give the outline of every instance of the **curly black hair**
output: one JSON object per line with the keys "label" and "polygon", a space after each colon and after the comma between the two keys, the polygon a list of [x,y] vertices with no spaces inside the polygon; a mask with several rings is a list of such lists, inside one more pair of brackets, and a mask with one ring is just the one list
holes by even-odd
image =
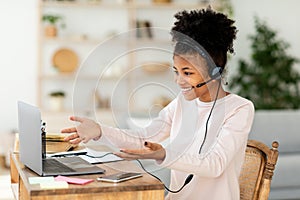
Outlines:
{"label": "curly black hair", "polygon": [[188,37],[196,41],[207,51],[214,61],[216,65],[222,67],[223,70],[227,61],[227,52],[234,53],[233,45],[233,41],[236,37],[237,30],[234,25],[234,21],[230,19],[222,13],[215,12],[210,7],[206,9],[187,11],[186,10],[179,12],[174,15],[177,20],[175,21],[174,25],[171,30],[172,40],[175,44],[175,53],[190,53],[192,49],[187,49],[183,50],[182,45],[179,44],[183,38],[182,36]]}

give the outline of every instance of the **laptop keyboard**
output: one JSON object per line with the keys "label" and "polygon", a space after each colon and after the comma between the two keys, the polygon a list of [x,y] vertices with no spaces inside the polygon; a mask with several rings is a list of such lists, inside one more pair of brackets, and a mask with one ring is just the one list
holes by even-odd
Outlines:
{"label": "laptop keyboard", "polygon": [[57,173],[66,172],[75,172],[75,170],[54,159],[47,159],[43,160],[43,171],[46,172],[53,172]]}

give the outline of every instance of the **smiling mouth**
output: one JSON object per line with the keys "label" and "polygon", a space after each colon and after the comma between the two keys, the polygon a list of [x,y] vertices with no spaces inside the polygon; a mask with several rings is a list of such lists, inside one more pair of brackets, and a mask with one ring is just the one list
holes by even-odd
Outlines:
{"label": "smiling mouth", "polygon": [[193,88],[194,87],[191,87],[187,88],[181,88],[182,93],[183,92],[187,92],[192,90]]}

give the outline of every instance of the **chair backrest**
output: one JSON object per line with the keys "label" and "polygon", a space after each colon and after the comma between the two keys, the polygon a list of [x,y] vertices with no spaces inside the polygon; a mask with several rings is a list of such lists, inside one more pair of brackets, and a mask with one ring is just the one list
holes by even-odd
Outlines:
{"label": "chair backrest", "polygon": [[271,182],[278,156],[278,151],[277,149],[279,145],[275,140],[272,144],[272,149],[263,143],[255,140],[248,140],[246,151],[245,158],[239,179],[240,187],[240,200],[268,200],[270,189]]}

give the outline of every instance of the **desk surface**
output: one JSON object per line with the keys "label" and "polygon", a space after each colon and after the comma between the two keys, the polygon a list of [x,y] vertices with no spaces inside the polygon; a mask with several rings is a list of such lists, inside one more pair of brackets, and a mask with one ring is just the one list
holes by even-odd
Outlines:
{"label": "desk surface", "polygon": [[[84,185],[79,185],[69,184],[69,188],[63,189],[41,189],[39,185],[35,184],[29,184],[28,177],[35,177],[38,175],[21,164],[19,160],[19,154],[13,153],[11,156],[11,169],[12,183],[18,184],[18,193],[19,199],[48,199],[49,197],[60,199],[75,199],[90,198],[94,199],[100,197],[104,199],[156,199],[154,200],[163,199],[164,195],[164,188],[162,183],[144,172],[142,177],[119,183],[109,183],[96,181],[97,177],[101,176],[101,174],[75,176],[71,177],[94,179],[94,182]],[[100,167],[106,170],[104,175],[108,175],[119,171],[115,169],[121,169],[124,171],[130,171],[143,172],[140,168],[132,162],[128,161],[120,161],[118,162],[114,162],[103,164],[99,164]],[[118,198],[114,197],[118,193]]]}

